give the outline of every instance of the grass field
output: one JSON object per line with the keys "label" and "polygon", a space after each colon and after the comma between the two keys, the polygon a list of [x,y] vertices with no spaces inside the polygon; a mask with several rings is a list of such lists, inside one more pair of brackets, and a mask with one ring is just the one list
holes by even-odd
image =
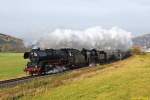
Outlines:
{"label": "grass field", "polygon": [[26,62],[23,58],[23,54],[21,53],[0,53],[0,80],[2,80],[14,78],[23,76],[26,74],[23,72],[23,68],[25,67]]}
{"label": "grass field", "polygon": [[62,73],[58,75],[55,75],[45,79],[37,80],[33,80],[31,83],[19,85],[13,88],[3,89],[0,90],[0,98],[3,99],[12,99],[17,100],[15,99],[28,100],[149,100],[150,98],[150,55],[146,54],[148,55],[140,55],[134,56],[123,61],[116,62],[114,63],[101,66],[99,65],[95,67],[83,68],[79,70],[68,72]]}

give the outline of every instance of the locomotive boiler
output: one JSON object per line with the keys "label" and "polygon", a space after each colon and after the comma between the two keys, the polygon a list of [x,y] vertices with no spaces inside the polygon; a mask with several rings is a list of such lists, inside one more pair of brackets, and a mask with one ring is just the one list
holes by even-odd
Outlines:
{"label": "locomotive boiler", "polygon": [[24,57],[25,59],[29,59],[29,63],[28,61],[27,66],[25,69],[26,72],[29,72],[30,75],[37,74],[46,74],[50,71],[63,71],[65,69],[74,67],[78,67],[86,64],[85,56],[79,51],[80,50],[65,48],[67,49],[49,49],[43,50],[37,49],[33,49],[29,52],[25,52],[24,55]]}

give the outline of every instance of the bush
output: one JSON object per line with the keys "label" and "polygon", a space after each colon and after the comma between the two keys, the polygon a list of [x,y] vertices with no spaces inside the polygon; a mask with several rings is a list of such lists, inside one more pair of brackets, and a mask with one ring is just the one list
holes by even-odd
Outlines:
{"label": "bush", "polygon": [[132,50],[132,54],[138,55],[143,54],[145,53],[143,52],[141,47],[137,46],[133,46],[135,47],[132,47],[131,52]]}

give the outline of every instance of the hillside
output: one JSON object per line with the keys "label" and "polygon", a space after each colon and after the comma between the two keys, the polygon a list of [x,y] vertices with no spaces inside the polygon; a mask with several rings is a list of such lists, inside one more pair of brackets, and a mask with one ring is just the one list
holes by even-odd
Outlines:
{"label": "hillside", "polygon": [[3,89],[0,90],[0,98],[3,100],[3,99],[18,100],[18,99],[25,100],[148,100],[148,98],[150,98],[150,66],[150,54],[145,54],[147,55],[137,55],[129,58],[125,60],[116,62],[111,64],[102,65],[98,65],[95,67],[90,67],[63,73],[55,75],[53,75],[47,78],[39,80],[35,80],[29,83],[19,85],[13,88]]}
{"label": "hillside", "polygon": [[150,48],[150,34],[142,34],[144,35],[137,36],[132,39],[133,43],[133,45],[139,46],[143,47]]}
{"label": "hillside", "polygon": [[0,32],[0,51],[3,52],[22,52],[25,48],[23,41],[24,40],[22,40],[18,38],[13,37],[8,35],[2,34]]}

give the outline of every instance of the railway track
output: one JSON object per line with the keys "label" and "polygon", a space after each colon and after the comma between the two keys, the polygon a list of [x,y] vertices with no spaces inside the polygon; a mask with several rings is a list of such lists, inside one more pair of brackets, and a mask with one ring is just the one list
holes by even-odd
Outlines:
{"label": "railway track", "polygon": [[17,78],[8,80],[0,81],[0,88],[12,87],[22,83],[28,82],[35,78],[37,78],[37,76],[27,76],[25,77]]}
{"label": "railway track", "polygon": [[[66,69],[66,70],[58,72],[50,73],[45,75],[37,76],[39,75],[33,76],[27,76],[13,79],[6,80],[0,81],[0,88],[5,88],[17,86],[18,84],[25,83],[32,81],[34,79],[36,79],[45,78],[53,75],[60,74],[66,71],[69,71],[69,69]],[[72,70],[74,69],[70,69],[70,71]],[[75,70],[77,70],[76,68]],[[78,69],[79,69],[79,68],[78,67]]]}
{"label": "railway track", "polygon": [[14,87],[22,83],[25,83],[30,82],[34,79],[38,79],[42,78],[40,79],[48,77],[55,75],[53,76],[60,74],[61,74],[67,71],[80,70],[82,68],[87,67],[89,66],[83,66],[85,67],[80,67],[72,69],[67,69],[63,71],[53,73],[45,74],[47,75],[35,76],[27,76],[19,78],[12,79],[0,81],[0,88],[5,88]]}
{"label": "railway track", "polygon": [[[39,76],[27,76],[19,78],[12,79],[1,81],[0,82],[0,88],[5,88],[14,87],[18,85],[23,83],[27,83],[32,81],[34,78],[34,80],[39,79],[45,78],[53,75],[60,74],[58,73],[50,73],[52,74],[48,74]],[[62,72],[61,71],[61,73],[62,73]]]}
{"label": "railway track", "polygon": [[34,79],[46,78],[47,77],[52,76],[58,74],[56,75],[61,74],[67,71],[80,70],[82,68],[89,67],[93,67],[91,66],[83,66],[85,67],[80,67],[71,69],[67,69],[63,71],[53,73],[45,74],[47,75],[35,76],[27,76],[19,78],[12,79],[8,80],[0,81],[0,88],[3,88],[14,87],[22,83],[25,83],[30,82]]}

